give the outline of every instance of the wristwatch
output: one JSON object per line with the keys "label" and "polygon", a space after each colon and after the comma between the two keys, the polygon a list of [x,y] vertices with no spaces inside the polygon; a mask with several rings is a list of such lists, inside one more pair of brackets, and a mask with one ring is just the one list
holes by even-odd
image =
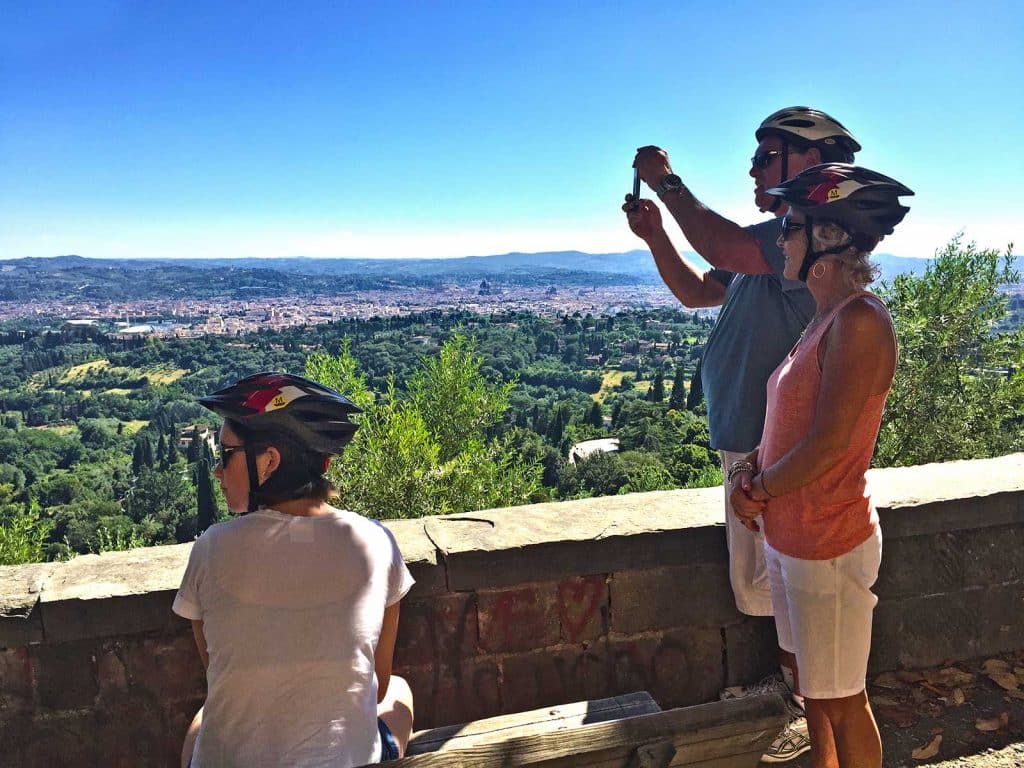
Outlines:
{"label": "wristwatch", "polygon": [[656,193],[661,196],[669,192],[678,192],[683,186],[681,178],[677,175],[673,173],[669,173],[664,176],[655,188]]}

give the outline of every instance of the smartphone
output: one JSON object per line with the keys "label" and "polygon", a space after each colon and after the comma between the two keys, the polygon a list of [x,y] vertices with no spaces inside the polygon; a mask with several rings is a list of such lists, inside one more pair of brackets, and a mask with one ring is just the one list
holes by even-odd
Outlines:
{"label": "smartphone", "polygon": [[640,193],[640,185],[641,181],[638,168],[634,167],[633,181],[631,210],[634,210],[639,207]]}

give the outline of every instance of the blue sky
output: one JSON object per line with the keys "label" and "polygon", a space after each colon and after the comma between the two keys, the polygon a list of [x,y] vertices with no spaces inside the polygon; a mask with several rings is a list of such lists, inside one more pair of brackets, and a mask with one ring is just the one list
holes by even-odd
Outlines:
{"label": "blue sky", "polygon": [[1024,97],[1024,3],[927,2],[834,4],[652,3],[266,2],[46,1],[10,0],[0,13],[0,258],[76,253],[90,257],[311,256],[451,256],[570,249],[607,253],[640,247],[617,208],[630,186],[634,148],[650,142],[668,148],[675,169],[704,203],[744,224],[758,220],[748,171],[756,124],[778,107],[804,103],[824,109],[845,123],[865,147],[858,161],[901,180],[916,191],[910,215],[879,250],[905,256],[929,256],[959,230],[986,247],[1024,246]]}

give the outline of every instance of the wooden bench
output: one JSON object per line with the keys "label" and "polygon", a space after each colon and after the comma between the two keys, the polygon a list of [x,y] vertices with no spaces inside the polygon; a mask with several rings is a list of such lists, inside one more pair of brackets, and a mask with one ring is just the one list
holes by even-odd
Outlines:
{"label": "wooden bench", "polygon": [[612,698],[555,706],[423,731],[413,734],[406,757],[387,764],[396,768],[503,768],[507,766],[543,766],[547,768],[667,768],[671,766],[691,766],[695,768],[753,768],[787,721],[786,708],[780,696],[772,694],[725,702],[711,703],[662,711],[646,691]]}

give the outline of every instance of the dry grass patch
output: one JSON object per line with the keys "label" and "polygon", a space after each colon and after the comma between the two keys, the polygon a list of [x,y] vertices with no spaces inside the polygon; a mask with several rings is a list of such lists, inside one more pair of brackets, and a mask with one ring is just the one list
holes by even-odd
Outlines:
{"label": "dry grass patch", "polygon": [[110,361],[105,359],[101,359],[84,363],[71,367],[64,373],[60,379],[61,383],[71,383],[85,380],[89,375],[102,371],[111,367]]}
{"label": "dry grass patch", "polygon": [[77,426],[70,424],[60,424],[56,425],[44,425],[32,428],[40,430],[51,431],[61,435],[66,435],[77,432]]}
{"label": "dry grass patch", "polygon": [[157,366],[152,369],[147,370],[145,374],[149,379],[152,384],[160,384],[165,385],[173,383],[189,372],[185,369],[175,368],[173,369],[168,366]]}
{"label": "dry grass patch", "polygon": [[594,401],[599,403],[603,403],[609,393],[620,385],[628,373],[618,370],[607,370],[602,372],[602,382],[600,390],[591,396]]}

